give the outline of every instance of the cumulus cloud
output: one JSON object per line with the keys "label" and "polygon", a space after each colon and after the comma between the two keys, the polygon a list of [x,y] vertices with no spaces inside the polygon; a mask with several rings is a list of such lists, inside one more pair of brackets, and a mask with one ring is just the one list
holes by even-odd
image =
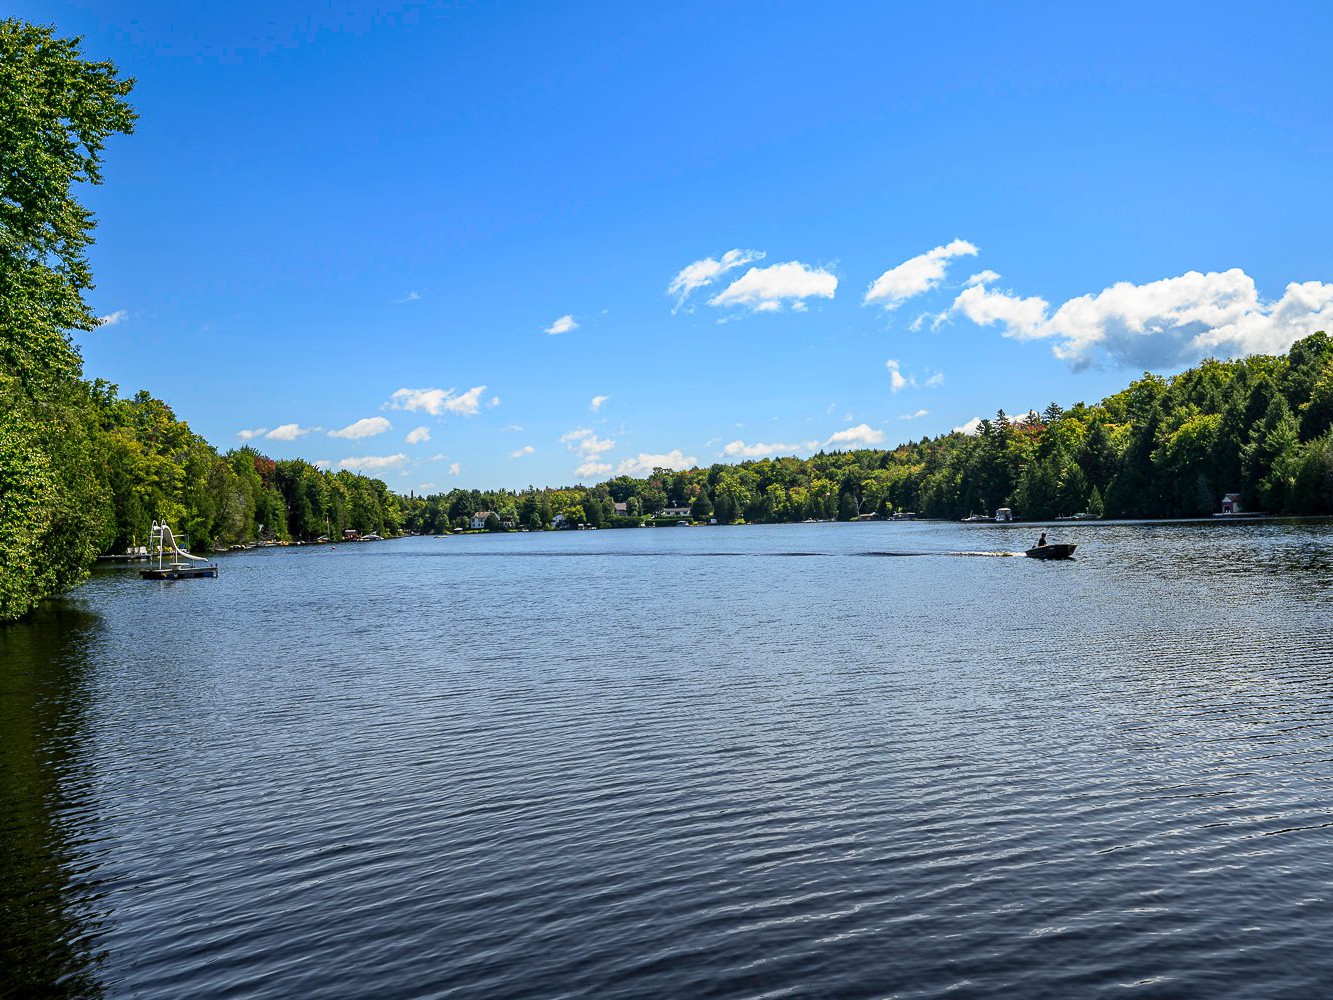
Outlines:
{"label": "cumulus cloud", "polygon": [[417,486],[417,490],[423,492],[427,492],[436,488],[437,484],[433,482],[428,482],[426,483],[419,483]]}
{"label": "cumulus cloud", "polygon": [[989,269],[985,269],[972,275],[965,281],[965,286],[970,287],[976,285],[981,285],[990,284],[1000,280],[1001,275]]}
{"label": "cumulus cloud", "polygon": [[265,440],[282,441],[293,441],[312,432],[316,428],[302,428],[296,423],[287,423],[268,431],[264,435]]}
{"label": "cumulus cloud", "polygon": [[617,475],[638,475],[652,472],[656,468],[668,468],[674,470],[683,470],[696,467],[698,463],[697,457],[684,455],[681,450],[675,449],[668,453],[662,454],[641,453],[634,457],[621,461],[617,469]]}
{"label": "cumulus cloud", "polygon": [[577,452],[586,456],[596,455],[614,448],[615,444],[613,440],[602,439],[598,438],[593,430],[586,428],[579,428],[567,433],[560,438],[560,442],[566,444],[570,451]]}
{"label": "cumulus cloud", "polygon": [[328,436],[337,438],[350,439],[354,440],[372,437],[390,430],[392,425],[385,417],[378,417],[362,418],[341,429],[329,431]]}
{"label": "cumulus cloud", "polygon": [[[391,409],[424,412],[437,417],[447,412],[468,416],[474,415],[479,411],[481,395],[487,387],[481,384],[460,394],[453,388],[445,389],[436,388],[414,389],[402,388],[395,391],[386,406]],[[491,405],[498,405],[498,398],[494,398]]]}
{"label": "cumulus cloud", "polygon": [[326,460],[316,460],[313,464],[314,467],[321,470],[328,469],[331,465],[330,461]]}
{"label": "cumulus cloud", "polygon": [[967,435],[975,435],[980,428],[982,421],[981,417],[975,417],[962,425],[952,428],[952,433],[959,433]]}
{"label": "cumulus cloud", "polygon": [[416,428],[409,432],[405,439],[407,444],[416,444],[430,441],[431,437],[430,432],[428,427],[423,425]]}
{"label": "cumulus cloud", "polygon": [[922,408],[910,414],[902,414],[899,419],[904,420],[912,420],[927,416],[930,412],[926,409]]}
{"label": "cumulus cloud", "polygon": [[526,445],[509,453],[509,457],[512,459],[516,459],[528,455],[533,454],[535,450],[533,446],[529,445]]}
{"label": "cumulus cloud", "polygon": [[449,464],[448,470],[451,476],[455,476],[459,475],[461,471],[460,463],[454,462]]}
{"label": "cumulus cloud", "polygon": [[1333,329],[1333,283],[1313,281],[1289,283],[1279,300],[1263,301],[1252,278],[1238,267],[1222,272],[1188,272],[1180,276],[1139,284],[1121,281],[1099,292],[1069,299],[1053,311],[1043,299],[976,287],[963,290],[948,315],[960,314],[980,325],[999,325],[1003,335],[1019,339],[1052,339],[1054,354],[1078,370],[1103,362],[1134,369],[1160,369],[1194,364],[1206,356],[1234,357],[1248,354],[1285,352],[1293,342],[1319,329]]}
{"label": "cumulus cloud", "polygon": [[127,310],[121,309],[104,316],[96,318],[98,326],[114,326],[119,324],[129,318],[129,314]]}
{"label": "cumulus cloud", "polygon": [[557,335],[569,332],[578,329],[579,325],[569,313],[558,318],[548,327],[543,330],[549,335]]}
{"label": "cumulus cloud", "polygon": [[402,465],[406,461],[407,457],[403,452],[387,456],[367,456],[342,458],[339,462],[339,469],[365,472],[380,471]]}
{"label": "cumulus cloud", "polygon": [[1040,336],[1039,330],[1045,320],[1048,303],[1039,297],[1022,297],[977,284],[964,289],[958,296],[951,307],[937,319],[937,323],[952,315],[961,314],[976,324],[985,326],[995,324],[1002,325],[1006,336],[1024,339]]}
{"label": "cumulus cloud", "polygon": [[394,304],[403,304],[421,300],[421,295],[416,291],[410,291],[404,296],[394,300]]}
{"label": "cumulus cloud", "polygon": [[678,310],[694,290],[711,284],[728,271],[764,259],[765,253],[761,251],[733,249],[724,254],[719,261],[709,257],[696,261],[681,270],[668,285],[667,294],[675,296],[677,300],[673,312]]}
{"label": "cumulus cloud", "polygon": [[889,359],[886,363],[886,368],[889,372],[891,381],[890,387],[892,392],[896,393],[902,389],[907,385],[907,380],[901,373],[899,360],[893,359]]}
{"label": "cumulus cloud", "polygon": [[863,447],[879,443],[884,439],[884,432],[863,423],[834,433],[824,444],[825,447],[835,446],[840,447]]}
{"label": "cumulus cloud", "polygon": [[575,476],[579,478],[586,478],[604,475],[612,470],[611,464],[592,461],[587,461],[577,467],[574,471]]}
{"label": "cumulus cloud", "polygon": [[938,246],[925,253],[909,259],[883,273],[871,285],[864,296],[863,305],[880,304],[887,310],[895,309],[908,299],[935,288],[944,280],[950,259],[960,256],[974,256],[979,252],[977,247],[966,240],[956,239],[946,245]]}
{"label": "cumulus cloud", "polygon": [[806,309],[806,299],[814,297],[833,299],[839,281],[834,274],[822,268],[815,268],[796,261],[792,261],[761,268],[753,267],[722,291],[708,300],[710,305],[717,307],[741,307],[757,312],[779,312],[786,303],[797,311]]}
{"label": "cumulus cloud", "polygon": [[268,433],[269,429],[265,427],[251,429],[244,429],[236,432],[236,436],[243,441],[249,441]]}
{"label": "cumulus cloud", "polygon": [[725,445],[720,454],[725,457],[744,457],[748,458],[790,455],[805,451],[811,451],[819,446],[818,440],[800,443],[766,443],[758,442],[750,444],[738,439]]}
{"label": "cumulus cloud", "polygon": [[497,395],[491,397],[487,405],[491,408],[498,407],[501,403],[500,397]]}
{"label": "cumulus cloud", "polygon": [[896,359],[889,359],[884,363],[890,376],[890,391],[896,393],[905,388],[910,387],[915,388],[919,385],[929,388],[934,388],[943,383],[944,379],[943,373],[936,371],[919,384],[915,375],[903,375],[901,368],[901,363]]}
{"label": "cumulus cloud", "polygon": [[598,412],[603,404],[609,400],[610,396],[608,395],[597,395],[592,398],[589,405],[590,412]]}

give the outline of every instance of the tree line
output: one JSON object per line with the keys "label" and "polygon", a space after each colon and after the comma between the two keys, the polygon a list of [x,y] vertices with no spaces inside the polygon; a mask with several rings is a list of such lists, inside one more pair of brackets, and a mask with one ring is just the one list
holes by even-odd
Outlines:
{"label": "tree line", "polygon": [[865,514],[911,511],[927,518],[959,518],[1008,506],[1027,520],[1085,513],[1121,518],[1192,517],[1217,512],[1222,494],[1237,493],[1248,510],[1301,515],[1333,515],[1333,342],[1321,331],[1294,343],[1286,355],[1206,362],[1170,378],[1146,373],[1123,390],[1093,405],[1080,403],[1067,409],[1055,404],[1012,417],[1002,410],[971,433],[955,432],[886,450],[869,449],[757,460],[678,471],[660,467],[644,477],[620,476],[597,485],[491,491],[462,490],[402,500],[403,524],[414,531],[439,533],[466,526],[475,511],[495,512],[493,527],[548,528],[558,521],[600,527],[636,526],[666,507],[689,507],[691,518],[725,523],[852,519]]}
{"label": "tree line", "polygon": [[466,526],[483,510],[489,529],[638,526],[666,508],[688,508],[691,519],[721,523],[849,520],[870,513],[958,518],[1007,506],[1030,520],[1083,512],[1116,517],[1198,516],[1214,512],[1223,493],[1239,493],[1245,506],[1278,514],[1333,514],[1333,344],[1321,331],[1296,342],[1285,355],[1206,362],[1170,378],[1148,373],[1102,402],[984,419],[974,433],[956,432],[886,450],[852,450],[616,477],[599,484],[506,491],[455,490],[429,496],[395,496],[379,479],[322,470],[302,460],[275,461],[248,447],[221,454],[147,392],[123,399],[114,384],[85,380],[70,330],[93,330],[98,322],[83,296],[92,286],[87,256],[95,220],[72,194],[76,183],[100,183],[101,152],[109,136],[132,133],[136,115],[126,100],[134,81],[120,79],[112,63],[85,60],[75,40],[58,39],[51,29],[0,19],[0,621],[12,619],[84,580],[98,553],[144,542],[150,521],[164,518],[202,547],[271,539],[311,540],[327,532],[442,533]]}
{"label": "tree line", "polygon": [[64,592],[85,579],[98,553],[146,542],[151,520],[162,519],[188,533],[195,548],[252,541],[261,536],[278,540],[312,538],[326,531],[399,532],[398,500],[382,482],[348,472],[328,473],[300,460],[276,462],[247,447],[222,455],[175,416],[168,405],[145,392],[123,400],[114,384],[85,380],[70,330],[93,330],[98,322],[83,295],[93,286],[86,252],[92,242],[93,216],[73,195],[77,183],[100,184],[102,148],[111,136],[132,133],[136,116],[127,99],[134,81],[121,79],[112,63],[83,59],[77,39],[58,39],[50,28],[0,19],[0,622],[20,617],[46,597]]}

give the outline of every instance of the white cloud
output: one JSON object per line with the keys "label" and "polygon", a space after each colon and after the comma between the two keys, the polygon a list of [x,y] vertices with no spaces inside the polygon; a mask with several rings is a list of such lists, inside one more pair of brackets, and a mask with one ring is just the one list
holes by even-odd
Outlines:
{"label": "white cloud", "polygon": [[905,387],[908,383],[906,378],[901,374],[899,361],[895,359],[889,359],[885,364],[890,375],[891,383],[890,387],[892,392],[896,393]]}
{"label": "white cloud", "polygon": [[980,427],[983,420],[979,417],[975,417],[962,425],[952,428],[952,433],[959,433],[967,435],[975,435]]}
{"label": "white cloud", "polygon": [[925,379],[923,383],[918,383],[915,375],[904,375],[901,370],[901,363],[895,359],[890,359],[885,362],[885,366],[890,376],[890,391],[896,393],[907,387],[915,388],[919,385],[929,388],[933,388],[942,384],[944,380],[943,372],[935,372]]}
{"label": "white cloud", "polygon": [[834,433],[825,443],[824,447],[835,446],[867,446],[879,443],[884,439],[884,432],[870,427],[863,423]]}
{"label": "white cloud", "polygon": [[433,482],[428,482],[426,483],[421,483],[417,485],[417,491],[426,492],[436,489],[437,484]]}
{"label": "white cloud", "polygon": [[634,457],[621,461],[617,469],[617,475],[633,475],[649,473],[655,468],[667,468],[675,470],[683,470],[696,467],[698,463],[697,457],[684,455],[678,448],[668,453],[660,454],[641,453]]}
{"label": "white cloud", "polygon": [[403,304],[420,300],[421,296],[418,292],[413,290],[408,292],[405,296],[394,300],[394,304]]}
{"label": "white cloud", "polygon": [[501,403],[500,397],[497,395],[490,398],[487,405],[491,408],[498,407]]}
{"label": "white cloud", "polygon": [[339,461],[339,468],[341,469],[365,472],[384,470],[398,466],[406,461],[407,457],[403,452],[388,456],[372,456],[350,457],[344,458]]}
{"label": "white cloud", "polygon": [[287,442],[293,441],[310,433],[317,428],[302,428],[296,423],[287,423],[279,426],[263,434],[266,440],[283,441]]}
{"label": "white cloud", "polygon": [[979,325],[1003,324],[1005,336],[1025,339],[1040,336],[1040,329],[1045,319],[1048,302],[1038,297],[1023,298],[1007,292],[993,290],[981,285],[972,285],[961,292],[949,309],[937,318],[937,324],[957,312]]}
{"label": "white cloud", "polygon": [[391,429],[392,425],[386,418],[377,416],[368,418],[362,418],[347,426],[338,430],[329,431],[328,436],[332,437],[356,440],[375,436]]}
{"label": "white cloud", "polygon": [[801,452],[812,451],[819,446],[818,440],[801,443],[760,443],[748,444],[741,439],[727,443],[720,454],[725,457],[763,457],[783,455],[791,455]]}
{"label": "white cloud", "polygon": [[[456,394],[456,389],[441,389],[437,388],[415,389],[402,388],[395,391],[386,406],[391,409],[395,409],[426,413],[437,416],[447,412],[468,416],[474,415],[479,411],[481,394],[487,386],[475,386],[463,394]],[[498,405],[498,398],[493,398],[492,405]]]}
{"label": "white cloud", "polygon": [[937,287],[944,280],[950,259],[960,256],[974,256],[979,252],[977,247],[966,240],[956,239],[949,244],[936,247],[925,253],[909,259],[880,275],[865,293],[863,304],[881,303],[886,310],[893,310],[908,299]]}
{"label": "white cloud", "polygon": [[759,312],[779,312],[786,302],[798,311],[806,309],[805,299],[814,297],[831,299],[835,296],[838,280],[834,274],[821,268],[814,268],[796,261],[761,268],[753,267],[724,290],[708,300],[710,305],[717,307],[737,306]]}
{"label": "white cloud", "polygon": [[129,314],[127,310],[122,309],[114,311],[106,316],[98,317],[97,322],[97,326],[114,326],[119,324],[129,318]]}
{"label": "white cloud", "polygon": [[922,408],[910,414],[902,414],[899,419],[904,420],[912,420],[927,416],[930,412],[926,409]]}
{"label": "white cloud", "polygon": [[577,452],[585,457],[591,457],[609,450],[615,447],[615,440],[601,439],[596,436],[595,432],[587,428],[580,428],[564,434],[559,440],[566,445],[571,452]]}
{"label": "white cloud", "polygon": [[461,471],[460,463],[454,462],[449,465],[448,470],[451,476],[455,476],[459,475]]}
{"label": "white cloud", "polygon": [[516,423],[511,423],[501,428],[501,432],[520,432],[524,430],[524,426]]}
{"label": "white cloud", "polygon": [[312,463],[315,468],[323,470],[329,468],[331,464],[328,460],[317,460]]}
{"label": "white cloud", "polygon": [[976,285],[990,284],[1000,280],[1001,275],[989,269],[985,269],[972,275],[966,280],[965,285],[969,287]]}
{"label": "white cloud", "polygon": [[1314,281],[1288,284],[1281,298],[1269,302],[1260,298],[1253,279],[1238,267],[1222,272],[1188,273],[1138,285],[1121,281],[1097,293],[1069,299],[1051,313],[1045,300],[973,288],[964,290],[949,312],[960,313],[980,325],[1000,324],[1004,335],[1020,339],[1053,339],[1053,354],[1077,368],[1085,368],[1104,360],[1123,367],[1157,369],[1189,365],[1209,356],[1231,357],[1255,353],[1284,353],[1294,341],[1320,329],[1333,329],[1333,283]]}
{"label": "white cloud", "polygon": [[579,328],[579,324],[574,319],[572,315],[567,314],[558,318],[548,327],[543,330],[549,335],[557,335],[573,331]]}
{"label": "white cloud", "polygon": [[608,395],[597,395],[592,398],[589,405],[590,412],[598,412],[603,404],[609,400],[610,396]]}
{"label": "white cloud", "polygon": [[526,445],[509,453],[509,457],[512,459],[516,459],[534,453],[535,449],[530,445]]}
{"label": "white cloud", "polygon": [[711,284],[723,274],[735,268],[761,260],[765,257],[765,253],[761,251],[734,249],[725,253],[719,261],[709,257],[694,262],[683,269],[672,279],[667,289],[667,294],[676,296],[677,300],[673,312],[679,309],[691,293],[698,288]]}
{"label": "white cloud", "polygon": [[416,428],[409,432],[405,439],[406,443],[411,444],[416,444],[431,441],[431,435],[428,427],[423,425]]}
{"label": "white cloud", "polygon": [[587,478],[604,475],[612,470],[611,464],[592,461],[587,461],[577,467],[574,471],[575,476],[579,478]]}
{"label": "white cloud", "polygon": [[244,429],[236,432],[236,436],[243,441],[248,441],[268,433],[269,429],[265,427],[251,429]]}

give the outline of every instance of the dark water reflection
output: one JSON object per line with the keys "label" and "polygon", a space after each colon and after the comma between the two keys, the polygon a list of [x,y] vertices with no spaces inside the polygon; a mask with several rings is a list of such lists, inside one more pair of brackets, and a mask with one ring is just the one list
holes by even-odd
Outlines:
{"label": "dark water reflection", "polygon": [[89,997],[101,995],[97,970],[106,904],[97,882],[97,840],[102,834],[88,788],[95,779],[87,753],[91,640],[101,625],[98,616],[75,606],[46,607],[25,622],[0,628],[0,817],[0,996]]}
{"label": "dark water reflection", "polygon": [[225,560],[218,580],[157,584],[105,573],[62,611],[3,634],[6,816],[5,943],[29,981],[117,996],[923,996],[1318,996],[1332,977],[1333,809],[1333,532],[1328,524],[1061,525],[1080,558],[1067,564],[955,555],[1022,551],[1032,527],[884,524],[652,530],[434,539],[249,554]]}

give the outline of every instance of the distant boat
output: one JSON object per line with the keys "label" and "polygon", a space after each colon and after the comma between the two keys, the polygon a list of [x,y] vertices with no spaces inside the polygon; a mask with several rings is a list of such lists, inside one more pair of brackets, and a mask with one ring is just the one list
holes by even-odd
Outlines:
{"label": "distant boat", "polygon": [[1076,544],[1047,544],[1026,550],[1025,555],[1031,558],[1047,560],[1071,558],[1076,548]]}
{"label": "distant boat", "polygon": [[974,514],[962,519],[962,523],[995,523],[995,517],[981,514]]}

